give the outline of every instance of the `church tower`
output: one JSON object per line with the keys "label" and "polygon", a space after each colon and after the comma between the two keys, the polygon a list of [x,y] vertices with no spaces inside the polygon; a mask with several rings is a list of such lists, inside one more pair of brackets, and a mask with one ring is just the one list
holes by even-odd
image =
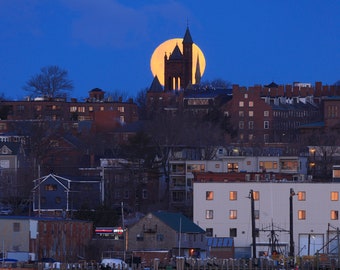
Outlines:
{"label": "church tower", "polygon": [[182,46],[183,55],[177,44],[172,52],[168,57],[165,53],[164,60],[164,90],[167,91],[178,90],[185,89],[188,85],[192,83],[192,76],[193,54],[192,50],[193,46],[193,42],[188,26],[183,39]]}

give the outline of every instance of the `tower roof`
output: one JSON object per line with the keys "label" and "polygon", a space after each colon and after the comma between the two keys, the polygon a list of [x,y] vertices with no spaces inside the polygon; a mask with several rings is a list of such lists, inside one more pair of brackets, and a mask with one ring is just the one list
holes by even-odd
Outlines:
{"label": "tower roof", "polygon": [[192,44],[193,42],[189,29],[189,27],[187,27],[183,40],[183,45],[184,43],[188,43]]}
{"label": "tower roof", "polygon": [[163,90],[162,86],[159,81],[157,74],[154,78],[149,90],[149,92],[163,92]]}
{"label": "tower roof", "polygon": [[182,54],[178,46],[178,45],[177,43],[172,53],[169,58],[169,59],[174,60],[178,59],[182,59]]}

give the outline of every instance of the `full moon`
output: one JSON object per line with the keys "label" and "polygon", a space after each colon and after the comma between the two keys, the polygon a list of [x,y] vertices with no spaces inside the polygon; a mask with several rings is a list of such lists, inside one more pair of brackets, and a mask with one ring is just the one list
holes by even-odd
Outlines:
{"label": "full moon", "polygon": [[[159,45],[155,50],[152,55],[150,62],[151,71],[154,77],[157,76],[161,84],[164,86],[164,60],[165,52],[169,56],[177,44],[179,48],[183,54],[182,48],[182,44],[183,38],[175,38],[166,41]],[[192,67],[193,69],[192,73],[194,78],[196,70],[197,57],[198,55],[200,68],[201,76],[203,76],[206,64],[205,58],[203,53],[197,45],[193,44],[193,63]],[[192,77],[192,81],[194,81]]]}

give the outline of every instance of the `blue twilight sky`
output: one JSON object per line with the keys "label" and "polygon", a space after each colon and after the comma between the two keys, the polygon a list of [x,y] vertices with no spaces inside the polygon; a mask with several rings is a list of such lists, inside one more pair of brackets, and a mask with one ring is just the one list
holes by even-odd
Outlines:
{"label": "blue twilight sky", "polygon": [[212,1],[200,0],[124,0],[0,0],[0,92],[13,99],[21,99],[28,94],[21,88],[31,76],[38,73],[43,66],[57,65],[69,71],[69,77],[74,83],[73,97],[82,98],[88,96],[88,91],[97,87],[109,92],[117,90],[127,92],[132,98],[140,90],[150,86],[153,78],[150,68],[150,59],[153,52],[160,43],[172,38],[183,38],[188,22],[193,40],[201,49],[205,55],[207,64],[203,80],[223,79],[244,86],[250,86],[256,84],[267,84],[273,81],[279,84],[321,81],[325,84],[333,84],[340,79],[340,0],[225,0]]}

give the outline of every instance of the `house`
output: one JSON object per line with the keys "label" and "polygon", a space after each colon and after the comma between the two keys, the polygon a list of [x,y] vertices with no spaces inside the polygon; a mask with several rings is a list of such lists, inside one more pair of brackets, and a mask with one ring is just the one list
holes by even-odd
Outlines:
{"label": "house", "polygon": [[86,253],[87,248],[92,238],[93,232],[93,226],[92,222],[59,218],[16,216],[0,216],[0,237],[2,240],[2,250],[6,251],[5,258],[9,252],[12,256],[19,252],[21,254],[26,253],[28,259],[32,261],[41,261],[42,258],[52,258],[57,261],[62,262],[76,262],[81,258],[92,256]]}
{"label": "house", "polygon": [[179,256],[201,258],[205,258],[207,249],[207,244],[204,230],[185,216],[183,214],[168,212],[158,211],[156,212],[150,212],[136,223],[130,227],[128,229],[127,250],[133,252],[140,251],[169,251],[172,257]]}
{"label": "house", "polygon": [[94,209],[101,204],[101,182],[99,178],[79,177],[68,178],[52,174],[50,174],[34,180],[33,195],[33,211],[38,215],[47,215],[66,216],[66,214],[72,215],[73,211],[81,208]]}
{"label": "house", "polygon": [[0,144],[0,197],[2,201],[10,201],[20,195],[27,198],[29,197],[31,187],[27,185],[27,178],[25,172],[27,173],[26,160],[26,154],[23,145],[20,141],[16,142],[12,141],[2,141]]}
{"label": "house", "polygon": [[[207,182],[193,182],[193,221],[205,230],[208,237],[233,237],[236,258],[259,256],[264,253],[270,255],[278,252],[286,256],[290,255],[297,256],[313,255],[317,253],[335,253],[337,257],[338,247],[337,239],[339,223],[339,205],[340,183],[336,182],[322,183],[303,183],[290,181],[282,182],[223,182],[207,181]],[[253,243],[252,239],[253,233],[256,237],[255,254],[253,252]],[[252,227],[253,219],[255,223],[254,233]],[[254,205],[252,214],[252,197]]]}

